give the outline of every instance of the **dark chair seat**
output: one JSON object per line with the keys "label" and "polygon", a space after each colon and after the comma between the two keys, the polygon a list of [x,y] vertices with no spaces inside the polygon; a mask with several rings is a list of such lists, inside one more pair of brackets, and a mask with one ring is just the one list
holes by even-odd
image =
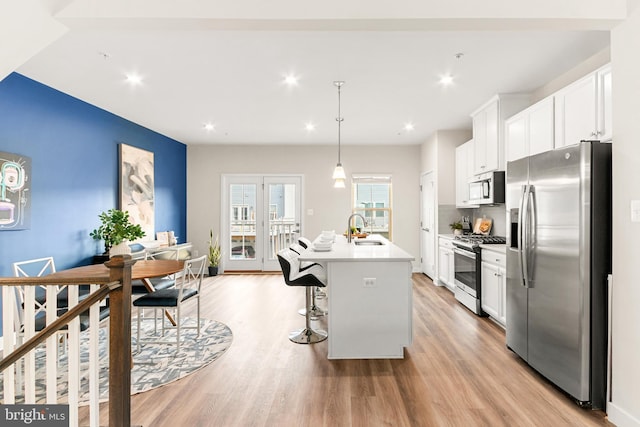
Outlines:
{"label": "dark chair seat", "polygon": [[[46,312],[38,312],[35,317],[35,331],[38,332],[42,330],[46,327]],[[88,329],[90,325],[89,313],[88,311],[83,313],[79,316],[80,322],[80,330],[84,331]],[[101,321],[108,317],[110,313],[109,307],[100,307],[99,317],[99,321]],[[57,310],[57,317],[60,317],[68,311],[65,307]],[[68,330],[67,326],[63,326],[62,330]]]}
{"label": "dark chair seat", "polygon": [[[180,289],[173,288],[171,289],[163,289],[152,292],[137,299],[133,303],[134,306],[143,307],[177,307],[178,303]],[[181,302],[186,300],[194,296],[199,292],[196,289],[184,288],[182,294]]]}

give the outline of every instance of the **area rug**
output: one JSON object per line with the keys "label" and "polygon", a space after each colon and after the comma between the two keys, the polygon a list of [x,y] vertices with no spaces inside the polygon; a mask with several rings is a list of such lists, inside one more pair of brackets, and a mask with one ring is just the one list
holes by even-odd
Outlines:
{"label": "area rug", "polygon": [[[141,341],[152,338],[166,340],[167,344],[143,344],[139,353],[136,352],[136,318],[132,322],[132,339],[133,367],[131,373],[132,395],[150,390],[183,378],[206,366],[221,356],[231,345],[233,338],[231,330],[224,324],[213,320],[201,319],[201,332],[198,338],[196,329],[181,329],[181,343],[180,351],[176,353],[176,330],[167,330],[164,337],[152,337],[153,329],[153,320],[142,321]],[[108,367],[107,328],[101,328],[99,349],[100,357],[99,398],[101,402],[108,400]],[[88,376],[88,339],[82,339],[83,332],[81,336],[81,380],[79,401],[83,404],[88,403],[88,391],[89,387]],[[66,401],[67,379],[67,357],[61,356],[58,368],[58,396],[60,401]],[[37,385],[36,390],[38,403],[45,403],[44,381],[45,371],[43,364],[36,362]],[[44,349],[38,348],[35,361],[44,361]],[[195,319],[182,319],[188,327],[195,325]],[[15,400],[19,401],[21,397],[17,396]]]}

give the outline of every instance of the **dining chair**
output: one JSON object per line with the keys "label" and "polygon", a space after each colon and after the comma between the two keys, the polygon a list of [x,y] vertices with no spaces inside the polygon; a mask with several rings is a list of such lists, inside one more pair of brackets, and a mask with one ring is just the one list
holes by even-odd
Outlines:
{"label": "dining chair", "polygon": [[[34,299],[34,332],[38,332],[44,329],[47,324],[46,312],[48,302],[55,301],[56,316],[59,317],[68,311],[68,286],[48,285],[38,285],[25,287],[15,286],[17,314],[14,318],[14,326],[16,333],[16,342],[21,345],[25,332],[26,313],[25,300]],[[53,257],[46,257],[13,263],[13,272],[15,277],[41,277],[56,272],[55,264]],[[88,313],[82,313],[80,317],[80,330],[83,331],[89,328],[89,318]],[[109,306],[100,306],[99,321],[104,320],[109,314]],[[85,285],[80,285],[79,292],[79,301],[89,294],[89,288]],[[58,332],[61,336],[61,350],[65,349],[64,343],[67,333],[64,329]]]}
{"label": "dining chair", "polygon": [[[157,290],[144,295],[134,301],[133,305],[137,308],[137,351],[139,352],[142,343],[147,344],[151,343],[172,344],[166,340],[141,340],[141,321],[146,320],[151,320],[151,318],[143,318],[144,309],[152,308],[154,313],[153,317],[154,323],[154,335],[157,336],[158,309],[160,310],[161,336],[165,336],[165,329],[176,328],[176,352],[180,351],[181,337],[181,329],[197,329],[197,336],[200,336],[200,301],[201,287],[208,258],[204,255],[197,258],[185,260],[181,276],[176,279],[175,287]],[[183,304],[190,299],[196,299],[197,305],[196,326],[185,325],[181,317],[181,309]],[[166,309],[175,309],[176,326],[166,325],[164,313]]]}

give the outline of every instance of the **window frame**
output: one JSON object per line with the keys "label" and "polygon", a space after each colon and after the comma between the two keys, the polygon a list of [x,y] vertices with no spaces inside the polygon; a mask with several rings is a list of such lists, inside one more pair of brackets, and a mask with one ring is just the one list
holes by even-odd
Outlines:
{"label": "window frame", "polygon": [[[353,174],[351,178],[351,209],[352,213],[360,213],[368,220],[378,218],[385,218],[385,212],[388,217],[388,240],[392,242],[393,220],[393,187],[391,174]],[[359,184],[387,184],[388,187],[389,207],[366,207],[356,206],[357,198],[357,189]],[[373,201],[364,202],[367,204],[377,205],[381,202]],[[373,232],[373,228],[369,231]]]}

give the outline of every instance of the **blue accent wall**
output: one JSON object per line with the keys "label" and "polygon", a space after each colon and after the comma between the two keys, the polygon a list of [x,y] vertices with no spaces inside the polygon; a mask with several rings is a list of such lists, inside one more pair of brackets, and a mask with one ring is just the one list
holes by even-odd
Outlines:
{"label": "blue accent wall", "polygon": [[162,135],[16,73],[13,73],[0,82],[0,151],[19,154],[31,158],[31,226],[29,230],[0,231],[0,276],[13,276],[11,266],[13,262],[53,255],[57,270],[91,263],[93,255],[104,252],[103,243],[92,239],[88,233],[99,225],[98,213],[118,206],[119,171],[118,144],[123,143],[153,152],[155,165],[155,231],[174,230],[180,242],[184,242],[186,235],[186,146],[182,143]]}

